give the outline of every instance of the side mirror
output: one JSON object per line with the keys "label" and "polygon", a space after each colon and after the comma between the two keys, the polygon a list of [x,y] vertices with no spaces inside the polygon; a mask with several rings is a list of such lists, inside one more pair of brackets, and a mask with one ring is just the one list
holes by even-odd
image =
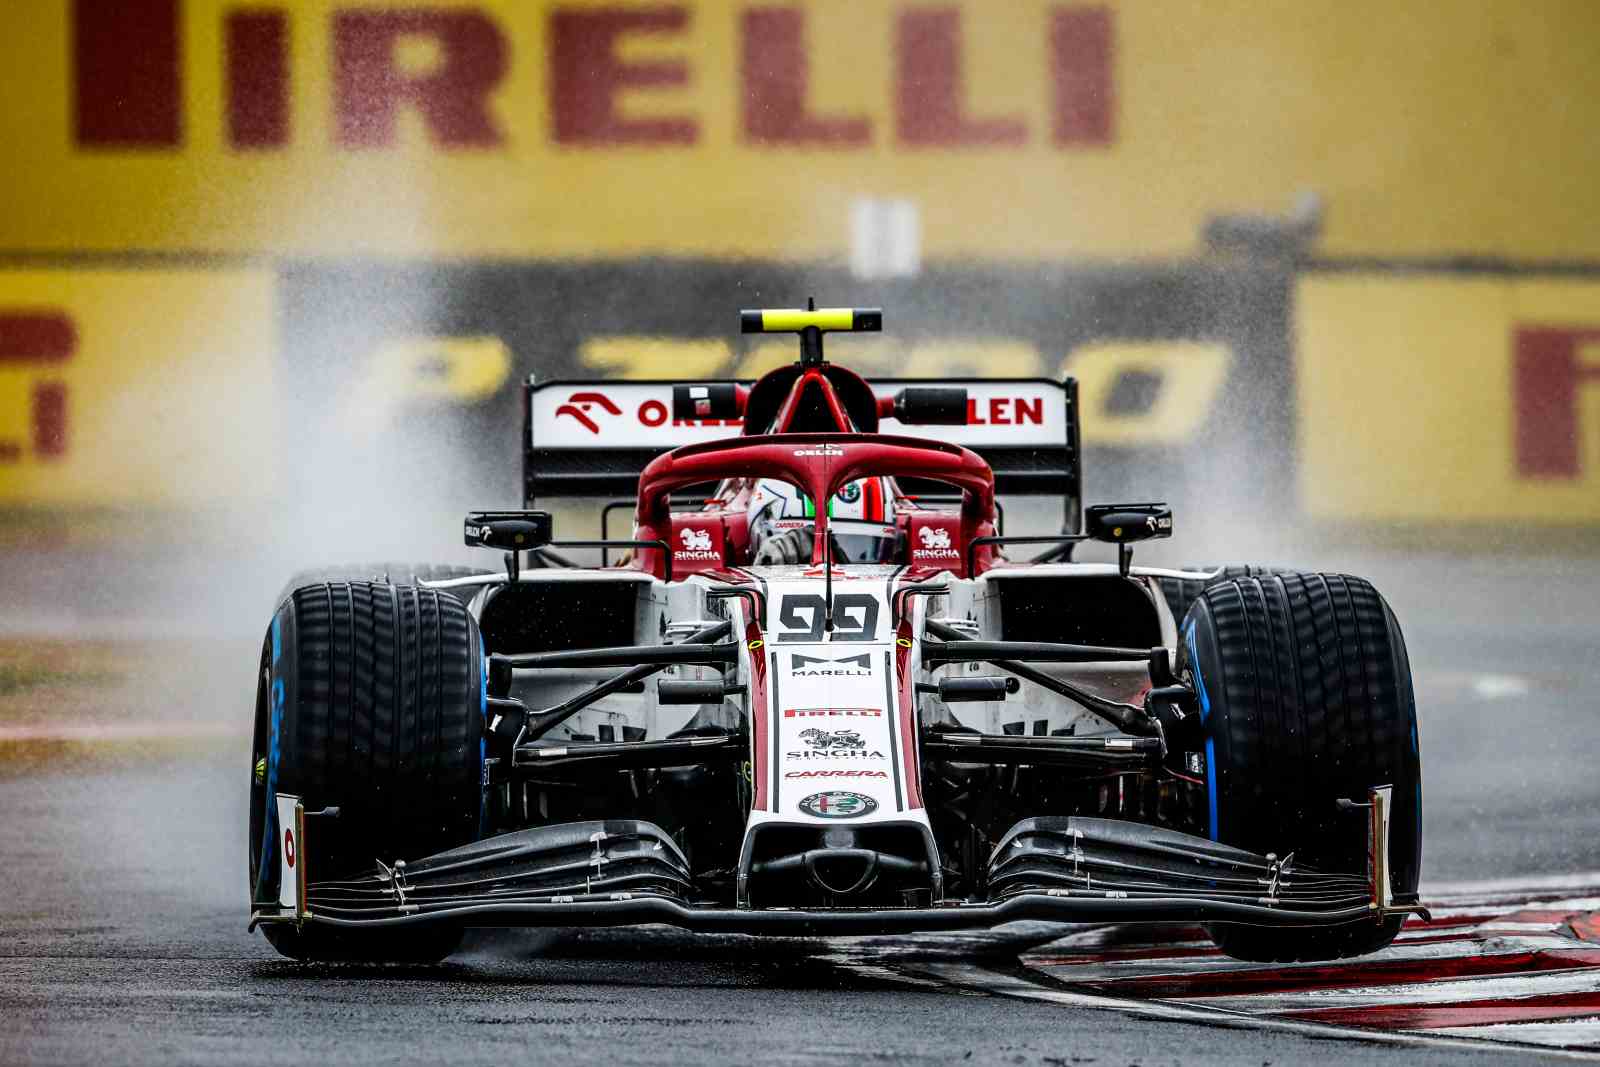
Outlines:
{"label": "side mirror", "polygon": [[893,403],[893,415],[899,421],[908,425],[966,425],[968,420],[968,391],[962,387],[907,387],[896,393]]}
{"label": "side mirror", "polygon": [[980,676],[976,677],[944,677],[939,679],[936,687],[940,700],[947,703],[960,702],[1001,701],[1020,690],[1020,681],[1014,677]]}
{"label": "side mirror", "polygon": [[467,515],[464,524],[464,541],[467,546],[493,548],[514,552],[529,550],[549,544],[553,537],[553,523],[551,513],[540,511],[508,511],[504,512],[474,512]]}
{"label": "side mirror", "polygon": [[740,394],[742,389],[734,383],[709,383],[705,384],[675,385],[673,389],[673,419],[678,420],[691,420],[714,419],[725,420],[738,419],[743,415],[744,399]]}
{"label": "side mirror", "polygon": [[1122,545],[1150,539],[1171,537],[1173,528],[1172,510],[1169,505],[1162,503],[1093,505],[1085,509],[1085,532],[1090,539]]}

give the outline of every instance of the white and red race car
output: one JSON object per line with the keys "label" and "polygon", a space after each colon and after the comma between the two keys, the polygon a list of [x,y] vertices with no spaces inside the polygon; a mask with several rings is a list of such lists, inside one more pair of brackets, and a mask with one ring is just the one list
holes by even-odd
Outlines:
{"label": "white and red race car", "polygon": [[[1132,565],[1133,544],[1173,533],[1165,504],[1081,506],[1075,383],[1070,380],[868,381],[823,358],[827,331],[880,329],[876,308],[743,312],[745,331],[798,333],[801,358],[753,383],[527,383],[524,510],[469,514],[465,541],[504,552],[503,572],[391,566],[371,580],[332,572],[294,582],[271,619],[260,662],[250,825],[252,920],[281,952],[300,958],[415,959],[448,955],[466,926],[668,924],[697,930],[787,934],[869,933],[985,927],[1015,920],[1204,922],[1224,951],[1253,960],[1333,958],[1382,948],[1417,904],[1421,808],[1415,706],[1402,632],[1382,597],[1359,577],[1240,568],[1170,571]],[[1058,496],[1064,503],[1063,533],[1006,537],[998,494]],[[609,498],[599,540],[557,540],[544,498]],[[1073,546],[1090,539],[1116,545],[1118,563],[1073,563]],[[606,536],[615,507],[634,515],[629,537]],[[571,550],[597,548],[600,566],[574,565]]]}

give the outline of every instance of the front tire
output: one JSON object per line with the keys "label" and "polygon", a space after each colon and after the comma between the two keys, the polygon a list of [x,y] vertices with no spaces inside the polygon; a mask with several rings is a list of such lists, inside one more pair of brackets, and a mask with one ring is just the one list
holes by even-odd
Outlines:
{"label": "front tire", "polygon": [[1161,576],[1156,578],[1157,584],[1170,609],[1174,622],[1181,626],[1188,609],[1205,589],[1215,585],[1223,584],[1242,578],[1263,577],[1294,572],[1281,568],[1250,564],[1199,564],[1180,567],[1183,571],[1213,574],[1213,577],[1192,579]]}
{"label": "front tire", "polygon": [[[438,591],[373,582],[323,582],[297,588],[280,603],[264,643],[257,697],[249,837],[251,901],[276,901],[279,864],[274,793],[299,796],[308,813],[337,806],[338,817],[318,817],[302,855],[315,882],[351,876],[373,868],[375,860],[415,859],[477,840],[482,806],[483,662],[477,626],[460,601]],[[269,922],[260,928],[282,954],[298,959],[429,962],[444,958],[459,944],[460,930],[342,930],[310,923],[300,927]]]}
{"label": "front tire", "polygon": [[[404,586],[418,585],[421,581],[437,581],[485,574],[485,568],[451,564],[400,562],[387,562],[344,564],[304,570],[293,574],[280,591],[276,601],[280,603],[299,587],[333,581],[369,581]],[[444,591],[467,604],[482,586],[469,585]]]}
{"label": "front tire", "polygon": [[[1365,580],[1345,575],[1278,572],[1211,585],[1194,600],[1182,625],[1182,660],[1201,701],[1212,839],[1258,853],[1296,854],[1297,863],[1332,871],[1366,871],[1366,840],[1362,819],[1338,808],[1340,799],[1365,800],[1371,786],[1392,785],[1391,845],[1392,887],[1397,894],[1415,894],[1421,866],[1421,798],[1415,703],[1406,648],[1397,620],[1380,594]],[[1287,929],[1216,923],[1209,931],[1221,950],[1240,959],[1278,962],[1333,959],[1373,952],[1391,943],[1403,920],[1392,917],[1331,928]]]}

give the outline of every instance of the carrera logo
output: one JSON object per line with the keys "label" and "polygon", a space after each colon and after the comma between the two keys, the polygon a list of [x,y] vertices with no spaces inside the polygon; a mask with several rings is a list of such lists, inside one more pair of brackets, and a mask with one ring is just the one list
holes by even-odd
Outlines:
{"label": "carrera logo", "polygon": [[619,416],[623,412],[608,396],[598,392],[579,392],[571,395],[568,400],[556,409],[556,419],[567,416],[583,425],[590,433],[598,435],[601,431],[598,423],[590,416],[590,412],[597,407],[610,416]]}
{"label": "carrera logo", "polygon": [[872,708],[801,708],[797,709],[785,709],[784,718],[805,717],[870,717],[881,718],[883,714],[882,709]]}
{"label": "carrera logo", "polygon": [[809,795],[796,805],[801,812],[820,818],[843,819],[869,815],[879,807],[874,798],[853,792],[839,790]]}
{"label": "carrera logo", "polygon": [[872,673],[870,669],[870,654],[864,654],[833,659],[795,654],[791,658],[791,674],[795,676],[819,676],[852,677],[868,676]]}
{"label": "carrera logo", "polygon": [[804,770],[786,772],[784,778],[789,779],[828,778],[864,778],[885,779],[889,776],[885,771],[862,770]]}

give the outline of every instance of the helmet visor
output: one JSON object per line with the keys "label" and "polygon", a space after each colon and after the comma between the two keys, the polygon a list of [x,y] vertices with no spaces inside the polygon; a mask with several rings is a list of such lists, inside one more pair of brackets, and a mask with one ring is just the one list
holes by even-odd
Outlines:
{"label": "helmet visor", "polygon": [[899,555],[899,535],[896,527],[875,523],[834,519],[828,526],[833,545],[835,562],[848,563],[893,563]]}

